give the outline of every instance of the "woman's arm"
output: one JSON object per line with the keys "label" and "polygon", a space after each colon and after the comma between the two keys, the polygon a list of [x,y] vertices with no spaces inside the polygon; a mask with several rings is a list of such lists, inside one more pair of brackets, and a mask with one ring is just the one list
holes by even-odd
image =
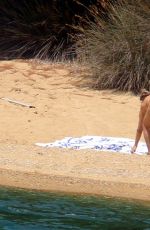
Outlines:
{"label": "woman's arm", "polygon": [[134,153],[135,152],[137,147],[142,134],[143,128],[143,120],[144,114],[143,116],[142,105],[139,113],[139,120],[137,129],[136,134],[135,141],[134,145],[131,150],[131,153]]}

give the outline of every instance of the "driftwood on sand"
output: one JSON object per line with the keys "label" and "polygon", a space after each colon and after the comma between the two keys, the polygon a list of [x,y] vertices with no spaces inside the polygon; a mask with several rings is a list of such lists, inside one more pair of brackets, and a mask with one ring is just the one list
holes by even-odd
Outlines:
{"label": "driftwood on sand", "polygon": [[1,99],[14,104],[19,105],[30,108],[35,108],[35,106],[25,103],[18,101],[7,98],[3,97]]}

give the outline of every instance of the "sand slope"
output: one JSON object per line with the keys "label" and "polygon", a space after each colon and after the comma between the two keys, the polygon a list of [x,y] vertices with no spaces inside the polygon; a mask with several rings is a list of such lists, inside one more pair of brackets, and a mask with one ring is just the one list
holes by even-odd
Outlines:
{"label": "sand slope", "polygon": [[48,142],[68,136],[99,135],[113,136],[134,138],[138,117],[138,112],[140,103],[138,98],[129,94],[113,94],[108,91],[96,91],[88,88],[89,80],[85,78],[83,82],[82,78],[87,74],[84,70],[75,65],[40,63],[33,61],[0,61],[0,97],[5,97],[34,105],[36,109],[30,109],[12,104],[2,100],[0,100],[0,108],[1,106],[0,119],[1,123],[0,128],[0,143],[32,144],[36,142]]}

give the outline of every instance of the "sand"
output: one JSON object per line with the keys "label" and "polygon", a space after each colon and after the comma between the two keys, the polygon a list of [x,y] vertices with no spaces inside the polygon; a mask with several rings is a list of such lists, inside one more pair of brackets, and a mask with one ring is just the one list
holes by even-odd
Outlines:
{"label": "sand", "polygon": [[122,197],[145,200],[150,200],[150,157],[146,156],[130,155],[117,153],[99,152],[86,150],[80,151],[53,149],[45,149],[35,146],[35,142],[49,142],[69,136],[78,137],[85,135],[94,135],[120,137],[134,138],[138,120],[138,114],[140,103],[139,98],[131,94],[115,93],[108,91],[102,91],[94,90],[90,88],[91,83],[88,77],[88,70],[76,64],[55,63],[43,63],[32,60],[30,61],[13,60],[9,61],[0,61],[0,98],[7,98],[19,101],[33,105],[36,108],[30,108],[8,102],[4,100],[0,99],[0,108],[1,106],[0,119],[1,123],[0,128],[0,185],[43,190],[95,194]]}

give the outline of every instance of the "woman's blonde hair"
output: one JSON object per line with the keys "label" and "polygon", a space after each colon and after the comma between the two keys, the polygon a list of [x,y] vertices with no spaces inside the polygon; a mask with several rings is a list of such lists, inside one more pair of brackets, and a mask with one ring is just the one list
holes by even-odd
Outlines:
{"label": "woman's blonde hair", "polygon": [[142,89],[140,95],[140,99],[142,102],[145,98],[146,97],[150,95],[150,91],[145,90],[147,89]]}

